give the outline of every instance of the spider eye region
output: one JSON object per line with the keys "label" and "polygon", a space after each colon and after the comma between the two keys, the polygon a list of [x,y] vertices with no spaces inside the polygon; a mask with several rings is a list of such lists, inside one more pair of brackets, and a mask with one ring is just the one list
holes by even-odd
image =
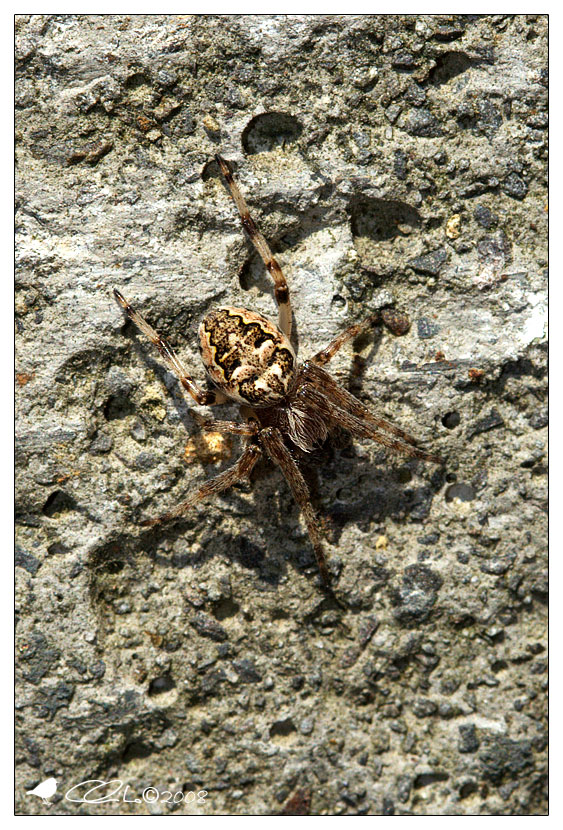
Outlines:
{"label": "spider eye region", "polygon": [[287,396],[293,385],[297,366],[296,356],[288,339],[276,325],[260,314],[239,308],[226,307],[213,310],[202,320],[199,330],[200,349],[203,362],[212,382],[233,400],[256,408],[272,406],[280,402]]}

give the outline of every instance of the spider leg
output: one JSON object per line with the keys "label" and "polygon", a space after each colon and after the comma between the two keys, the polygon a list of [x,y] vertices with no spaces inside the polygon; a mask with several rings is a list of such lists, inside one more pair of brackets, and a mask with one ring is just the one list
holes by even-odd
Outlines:
{"label": "spider leg", "polygon": [[318,365],[324,365],[330,361],[341,347],[347,342],[354,339],[362,332],[369,328],[382,323],[394,334],[397,336],[405,335],[410,326],[410,322],[407,316],[391,308],[383,308],[371,315],[361,322],[350,326],[338,335],[330,342],[328,346],[313,356],[312,362]]}
{"label": "spider leg", "polygon": [[255,423],[245,423],[233,421],[227,421],[212,419],[206,419],[198,413],[193,412],[196,421],[202,430],[209,432],[217,432],[227,434],[235,434],[249,437],[255,435],[258,429]]}
{"label": "spider leg", "polygon": [[273,462],[279,466],[287,481],[294,497],[303,514],[307,526],[308,532],[317,560],[318,566],[323,583],[326,587],[330,587],[330,579],[316,517],[312,505],[308,488],[304,478],[284,443],[280,433],[276,428],[267,428],[260,431],[259,438]]}
{"label": "spider leg", "polygon": [[233,199],[238,209],[244,230],[260,255],[267,269],[274,281],[274,292],[279,311],[279,327],[289,338],[291,333],[292,319],[291,306],[287,282],[280,266],[274,257],[268,244],[260,232],[251,216],[247,205],[239,189],[225,160],[218,153],[215,158],[225,179]]}
{"label": "spider leg", "polygon": [[177,376],[182,385],[189,393],[197,404],[204,405],[213,405],[223,403],[228,400],[227,396],[218,390],[203,390],[193,381],[168,341],[156,332],[122,295],[118,290],[114,288],[114,296],[127,315],[157,348],[169,369]]}
{"label": "spider leg", "polygon": [[444,465],[444,459],[437,455],[429,453],[399,439],[395,439],[384,433],[379,432],[368,424],[364,423],[359,419],[340,410],[335,419],[346,429],[357,436],[369,438],[397,453],[439,465]]}
{"label": "spider leg", "polygon": [[311,358],[311,362],[319,366],[327,364],[345,343],[356,338],[363,331],[377,324],[380,320],[380,316],[377,312],[360,323],[352,325],[343,331],[338,335],[323,349],[317,353]]}
{"label": "spider leg", "polygon": [[242,479],[248,477],[255,464],[262,453],[260,447],[254,443],[247,446],[235,465],[209,480],[189,495],[187,499],[170,511],[158,517],[140,522],[142,526],[153,526],[162,522],[178,518],[191,507],[204,499],[221,492],[229,488]]}
{"label": "spider leg", "polygon": [[410,434],[381,417],[376,416],[355,397],[336,382],[330,374],[322,369],[311,361],[306,361],[303,368],[308,378],[316,388],[335,402],[343,409],[359,419],[368,422],[378,428],[397,436],[408,444],[415,445],[416,441]]}
{"label": "spider leg", "polygon": [[428,453],[399,438],[394,438],[387,434],[379,431],[371,424],[361,417],[357,417],[350,412],[341,409],[337,406],[333,406],[331,412],[332,421],[340,425],[354,435],[371,439],[397,453],[416,458],[432,463],[443,465],[444,461],[440,456]]}

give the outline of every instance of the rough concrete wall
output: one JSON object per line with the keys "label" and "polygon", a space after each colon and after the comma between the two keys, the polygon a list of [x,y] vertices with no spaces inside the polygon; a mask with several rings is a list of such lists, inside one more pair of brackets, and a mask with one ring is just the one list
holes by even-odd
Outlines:
{"label": "rough concrete wall", "polygon": [[[17,17],[17,568],[17,810],[27,814],[177,813],[226,814],[522,814],[546,812],[546,231],[547,20],[545,16],[296,16],[53,16]],[[178,504],[190,488],[229,464],[240,444],[203,445],[179,388],[153,348],[126,323],[110,292],[116,285],[177,348],[199,382],[204,380],[195,342],[199,318],[220,301],[275,315],[272,285],[244,234],[212,159],[218,150],[228,159],[290,282],[300,355],[310,355],[346,326],[391,300],[409,313],[413,327],[403,338],[377,334],[339,352],[332,371],[349,389],[448,459],[444,469],[384,454],[373,442],[335,443],[316,453],[316,478],[308,471],[334,577],[334,596],[320,589],[313,553],[285,481],[264,463],[250,482],[191,511],[180,525],[146,531],[136,522]],[[90,778],[121,779],[135,798],[148,786],[174,793],[207,790],[205,803],[123,803],[73,804],[63,798],[70,786]],[[60,784],[50,806],[24,792],[49,776]]]}

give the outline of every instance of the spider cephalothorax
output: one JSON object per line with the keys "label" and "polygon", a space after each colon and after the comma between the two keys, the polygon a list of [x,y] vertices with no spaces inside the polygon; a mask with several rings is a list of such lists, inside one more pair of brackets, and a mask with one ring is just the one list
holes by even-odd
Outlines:
{"label": "spider cephalothorax", "polygon": [[168,366],[197,403],[211,405],[234,401],[240,405],[244,422],[206,420],[196,413],[196,419],[203,429],[242,435],[247,445],[235,465],[204,484],[176,508],[157,518],[144,521],[145,526],[178,517],[199,501],[228,488],[241,479],[248,477],[256,462],[264,452],[280,467],[304,516],[324,584],[329,585],[329,575],[316,519],[306,483],[294,457],[296,448],[307,453],[321,444],[335,428],[343,428],[355,436],[370,438],[398,453],[435,463],[442,463],[441,459],[416,447],[414,438],[400,428],[374,414],[335,381],[323,368],[340,348],[370,326],[382,324],[395,334],[403,334],[409,329],[405,317],[391,309],[383,309],[342,332],[324,349],[300,365],[290,340],[292,320],[288,286],[281,269],[255,224],[227,164],[220,156],[215,156],[239,211],[243,226],[272,276],[279,313],[278,326],[260,314],[242,308],[224,307],[211,311],[202,321],[199,331],[199,345],[202,359],[214,388],[203,390],[194,382],[167,341],[156,332],[118,291],[114,290],[116,298],[129,317],[157,347]]}

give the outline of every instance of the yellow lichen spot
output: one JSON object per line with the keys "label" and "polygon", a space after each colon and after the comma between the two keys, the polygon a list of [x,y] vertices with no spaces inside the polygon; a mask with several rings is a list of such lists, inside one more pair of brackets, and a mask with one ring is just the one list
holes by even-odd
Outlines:
{"label": "yellow lichen spot", "polygon": [[450,239],[456,239],[459,237],[461,229],[461,218],[460,214],[455,214],[446,222],[446,236]]}
{"label": "yellow lichen spot", "polygon": [[211,115],[207,114],[202,118],[202,122],[203,126],[207,133],[216,134],[220,132],[220,127],[218,123]]}
{"label": "yellow lichen spot", "polygon": [[150,408],[151,416],[162,423],[166,417],[166,409],[162,401],[162,395],[159,389],[153,385],[148,385],[145,390],[145,394],[139,403]]}
{"label": "yellow lichen spot", "polygon": [[203,464],[211,464],[228,459],[232,453],[232,444],[229,437],[219,432],[206,432],[189,440],[186,445],[184,453],[184,460],[189,464],[198,461]]}
{"label": "yellow lichen spot", "polygon": [[376,541],[375,548],[376,546],[376,550],[381,549],[386,549],[388,545],[388,540],[386,536],[384,535],[380,535]]}
{"label": "yellow lichen spot", "polygon": [[153,416],[158,420],[162,422],[165,419],[166,415],[166,410],[164,406],[156,406],[152,411]]}
{"label": "yellow lichen spot", "polygon": [[144,630],[144,633],[148,635],[154,647],[159,648],[163,642],[163,636],[156,632],[152,632],[148,630]]}

